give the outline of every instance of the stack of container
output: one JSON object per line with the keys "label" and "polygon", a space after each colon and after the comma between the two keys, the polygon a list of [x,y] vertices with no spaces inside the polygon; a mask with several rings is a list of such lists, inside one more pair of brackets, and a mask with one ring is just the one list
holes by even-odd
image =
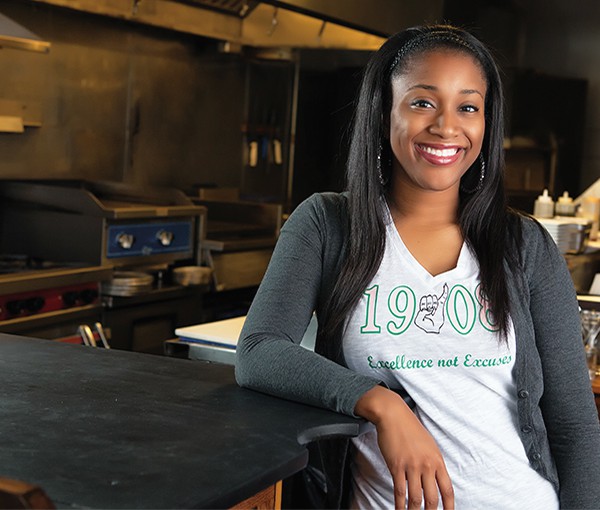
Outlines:
{"label": "stack of container", "polygon": [[534,205],[534,216],[544,227],[548,232],[560,250],[562,254],[573,253],[581,253],[585,250],[592,226],[592,220],[585,218],[579,218],[575,217],[576,207],[571,197],[569,197],[568,192],[564,192],[555,205],[547,190],[544,190],[543,194],[539,196]]}

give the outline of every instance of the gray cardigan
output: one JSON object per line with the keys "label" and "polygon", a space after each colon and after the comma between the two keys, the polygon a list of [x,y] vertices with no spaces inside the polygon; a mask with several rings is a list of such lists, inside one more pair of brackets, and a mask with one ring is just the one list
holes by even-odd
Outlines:
{"label": "gray cardigan", "polygon": [[[507,267],[508,272],[512,317],[517,345],[515,372],[520,436],[532,467],[553,484],[559,492],[561,508],[600,508],[600,426],[588,375],[581,336],[576,295],[564,259],[548,236],[531,220],[523,218],[522,223],[523,239],[522,267]],[[341,338],[326,339],[318,332],[314,354],[299,345],[313,312],[319,317],[323,312],[342,262],[347,220],[347,201],[344,194],[325,193],[314,195],[300,205],[284,225],[268,269],[250,309],[237,347],[236,378],[240,385],[270,394],[352,415],[358,398],[381,381],[354,372],[343,366],[343,359],[333,359]],[[343,500],[344,478],[347,474],[347,439],[328,449],[323,460],[328,486],[327,505],[339,506]]]}

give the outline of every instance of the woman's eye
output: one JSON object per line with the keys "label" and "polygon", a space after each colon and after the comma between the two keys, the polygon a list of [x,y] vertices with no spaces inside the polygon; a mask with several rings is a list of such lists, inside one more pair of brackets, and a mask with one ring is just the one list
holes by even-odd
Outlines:
{"label": "woman's eye", "polygon": [[479,109],[477,106],[471,105],[465,105],[460,108],[461,112],[462,111],[470,113],[474,113],[479,111]]}
{"label": "woman's eye", "polygon": [[411,106],[421,108],[433,108],[433,107],[432,103],[426,100],[420,99],[418,100],[414,100],[411,104]]}

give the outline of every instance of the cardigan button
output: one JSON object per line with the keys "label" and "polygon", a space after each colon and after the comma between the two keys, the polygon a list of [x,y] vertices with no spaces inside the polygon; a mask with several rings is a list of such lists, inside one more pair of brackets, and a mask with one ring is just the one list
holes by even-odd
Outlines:
{"label": "cardigan button", "polygon": [[529,397],[529,393],[527,390],[523,390],[523,389],[518,392],[518,397],[522,399],[525,399]]}
{"label": "cardigan button", "polygon": [[525,433],[530,433],[532,431],[532,427],[529,425],[525,425],[520,429]]}
{"label": "cardigan button", "polygon": [[541,454],[538,452],[536,452],[532,454],[532,459],[535,461],[537,461],[541,459]]}

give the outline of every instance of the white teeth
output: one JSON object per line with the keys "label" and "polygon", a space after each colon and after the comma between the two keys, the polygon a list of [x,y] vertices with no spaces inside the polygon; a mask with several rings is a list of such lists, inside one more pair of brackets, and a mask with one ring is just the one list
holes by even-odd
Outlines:
{"label": "white teeth", "polygon": [[434,155],[438,157],[450,157],[456,155],[459,150],[459,148],[444,149],[436,149],[431,147],[425,146],[421,146],[422,149],[426,152],[430,154]]}

